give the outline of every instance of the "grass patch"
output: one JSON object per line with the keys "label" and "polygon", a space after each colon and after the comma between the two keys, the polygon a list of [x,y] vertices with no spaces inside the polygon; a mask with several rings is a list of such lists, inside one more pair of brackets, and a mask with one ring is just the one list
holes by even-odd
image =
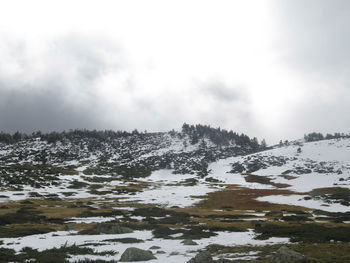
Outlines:
{"label": "grass patch", "polygon": [[[350,244],[344,243],[319,243],[317,244],[303,243],[301,244],[288,244],[287,246],[293,250],[305,255],[308,263],[350,263]],[[254,263],[271,263],[271,257],[277,249],[283,245],[248,246],[236,246],[232,247],[217,245],[210,245],[206,248],[213,254],[218,256],[223,255],[230,253],[238,253],[242,255],[250,255],[248,254],[255,251],[257,258],[247,262]],[[241,263],[246,263],[248,260],[240,259],[234,259],[234,262]]]}
{"label": "grass patch", "polygon": [[287,184],[274,183],[269,177],[265,176],[260,176],[252,174],[248,174],[244,176],[245,181],[251,183],[258,183],[267,185],[271,185],[278,188],[285,188],[291,186]]}
{"label": "grass patch", "polygon": [[220,209],[223,207],[227,207],[229,206],[236,210],[254,210],[258,211],[271,210],[309,210],[302,207],[296,206],[276,204],[271,203],[267,202],[257,201],[256,198],[266,196],[272,195],[295,194],[300,194],[288,190],[274,189],[252,189],[234,186],[231,186],[231,188],[225,190],[214,192],[207,194],[206,198],[198,203],[197,207],[204,209]]}
{"label": "grass patch", "polygon": [[39,234],[43,234],[56,231],[55,230],[55,229],[45,226],[41,225],[13,225],[9,226],[0,226],[0,238],[6,238],[19,237],[32,235]]}
{"label": "grass patch", "polygon": [[102,241],[105,242],[111,242],[122,243],[129,244],[138,243],[142,243],[145,241],[135,238],[116,238],[114,239],[107,239]]}
{"label": "grass patch", "polygon": [[261,226],[256,228],[255,231],[260,234],[256,239],[267,239],[271,237],[286,237],[290,238],[292,242],[318,242],[320,243],[333,241],[350,242],[350,226],[330,227],[318,224],[286,224],[288,225],[267,223]]}

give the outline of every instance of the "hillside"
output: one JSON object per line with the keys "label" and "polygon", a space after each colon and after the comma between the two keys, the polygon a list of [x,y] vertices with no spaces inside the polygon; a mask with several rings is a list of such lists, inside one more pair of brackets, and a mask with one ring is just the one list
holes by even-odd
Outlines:
{"label": "hillside", "polygon": [[[121,132],[73,131],[61,133],[23,135],[9,136],[2,133],[0,149],[0,262],[25,262],[29,260],[40,262],[108,262],[120,260],[122,253],[129,247],[151,250],[156,258],[149,262],[187,262],[201,250],[209,251],[215,262],[270,262],[273,254],[283,243],[316,262],[347,262],[350,251],[350,138],[337,138],[306,142],[301,140],[269,148],[245,135],[201,125],[194,126],[184,125],[181,132],[143,133],[135,131],[131,133]],[[332,251],[332,259],[326,251]],[[314,253],[320,249],[325,252]]]}

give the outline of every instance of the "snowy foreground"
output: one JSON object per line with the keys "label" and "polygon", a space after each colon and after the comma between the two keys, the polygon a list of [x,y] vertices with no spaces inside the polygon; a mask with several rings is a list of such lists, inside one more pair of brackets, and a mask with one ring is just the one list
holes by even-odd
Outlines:
{"label": "snowy foreground", "polygon": [[[91,260],[118,260],[127,247],[135,247],[147,250],[156,247],[153,251],[157,259],[150,262],[186,262],[200,250],[212,244],[227,246],[264,246],[268,244],[283,244],[291,242],[289,237],[270,237],[266,239],[256,239],[259,234],[255,230],[251,221],[268,222],[272,220],[284,220],[269,217],[268,213],[270,208],[235,210],[235,204],[215,207],[211,199],[211,194],[248,189],[257,193],[254,202],[277,204],[294,207],[301,207],[309,214],[313,223],[327,222],[327,216],[321,216],[316,210],[328,212],[350,212],[350,207],[346,196],[333,195],[334,191],[347,193],[350,188],[350,139],[340,139],[305,143],[301,142],[253,154],[226,158],[209,164],[207,176],[201,177],[191,173],[174,174],[172,168],[153,171],[149,176],[129,179],[118,175],[112,176],[100,174],[86,174],[86,162],[70,160],[65,166],[74,167],[75,173],[67,174],[59,173],[57,183],[36,187],[24,184],[19,188],[4,187],[0,193],[0,201],[4,207],[0,215],[6,215],[6,210],[26,200],[32,200],[27,205],[34,205],[44,199],[53,203],[39,204],[38,209],[47,217],[44,206],[62,209],[70,204],[84,203],[91,210],[91,214],[81,215],[82,208],[73,216],[74,212],[69,211],[63,219],[66,230],[58,226],[53,226],[54,231],[46,233],[15,237],[0,237],[0,247],[14,250],[18,252],[26,246],[41,251],[55,247],[75,245],[93,248],[95,252],[113,251],[117,254],[95,255],[72,255],[68,260],[72,262],[87,258]],[[182,233],[170,234],[165,238],[155,237],[153,229],[135,230],[130,233],[110,234],[80,234],[80,229],[89,229],[97,223],[147,224],[151,220],[165,220],[172,217],[171,213],[163,216],[149,215],[136,215],[133,211],[144,207],[157,207],[191,214],[185,226],[178,222],[165,224],[173,230],[191,228],[194,221],[196,226],[203,226],[202,232],[208,231],[205,227],[212,224],[243,227],[244,231],[214,230],[211,237],[195,238],[195,244],[190,246],[183,245]],[[213,256],[217,259],[222,257],[245,260],[257,259],[256,252],[248,252],[244,254],[235,253]],[[139,239],[137,243],[126,243],[110,240],[125,238]],[[170,144],[168,151],[181,151],[180,142]],[[100,208],[108,209],[109,215],[97,215]],[[159,149],[151,153],[160,155],[167,150]],[[1,157],[9,154],[9,149],[0,151]],[[206,208],[204,200],[210,203],[212,208]],[[287,215],[299,215],[292,212],[283,212]],[[90,155],[89,160],[94,163],[95,157]],[[259,194],[263,190],[269,190],[268,194]],[[113,209],[121,213],[113,215]],[[63,214],[65,210],[57,210]],[[346,220],[342,224],[349,224]]]}
{"label": "snowy foreground", "polygon": [[[211,244],[218,244],[231,246],[244,245],[253,245],[276,244],[289,242],[287,238],[271,238],[267,240],[254,240],[254,235],[252,231],[231,233],[227,232],[220,232],[216,237],[202,239],[198,241],[198,245],[191,246],[190,249],[182,244],[180,240],[167,240],[152,238],[152,233],[149,231],[136,231],[131,234],[109,235],[91,235],[87,236],[83,235],[71,235],[75,233],[61,231],[54,234],[35,235],[21,238],[14,238],[2,239],[5,243],[10,244],[5,247],[12,248],[18,251],[23,248],[28,246],[38,250],[42,250],[61,246],[66,244],[69,245],[82,245],[93,242],[102,244],[95,249],[99,252],[115,250],[120,251],[125,251],[126,248],[130,247],[130,244],[123,244],[113,243],[105,244],[107,243],[102,241],[116,237],[121,238],[136,238],[144,240],[143,244],[132,245],[146,250],[154,246],[159,246],[159,250],[163,251],[166,253],[157,255],[157,259],[151,262],[182,262],[186,259],[189,259],[195,255],[195,251],[202,249]],[[117,260],[121,257],[118,254],[114,256],[94,256],[94,259]],[[72,261],[84,258],[91,258],[91,254],[87,256],[78,256],[71,259]]]}

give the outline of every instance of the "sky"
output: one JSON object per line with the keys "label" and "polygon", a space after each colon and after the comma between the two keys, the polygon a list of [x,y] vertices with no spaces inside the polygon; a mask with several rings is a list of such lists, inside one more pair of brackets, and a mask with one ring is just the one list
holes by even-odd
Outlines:
{"label": "sky", "polygon": [[72,1],[38,0],[27,1],[5,0],[0,2],[0,130],[7,132],[60,131],[78,128],[153,131],[179,130],[184,122],[191,124],[199,123],[227,129],[266,139],[269,144],[275,143],[282,139],[297,139],[309,132],[350,132],[350,1],[344,0],[212,0],[171,1],[167,0],[131,0],[127,1],[109,0],[76,0]]}

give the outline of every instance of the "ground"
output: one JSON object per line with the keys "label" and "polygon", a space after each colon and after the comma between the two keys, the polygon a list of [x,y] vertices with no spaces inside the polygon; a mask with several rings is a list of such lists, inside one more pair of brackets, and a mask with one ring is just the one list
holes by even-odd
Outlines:
{"label": "ground", "polygon": [[[47,263],[47,258],[55,258],[56,262],[105,262],[118,261],[127,247],[135,247],[152,250],[157,258],[149,262],[186,262],[201,249],[209,250],[215,258],[233,259],[237,262],[270,262],[272,254],[283,244],[307,256],[309,262],[350,262],[350,213],[349,204],[350,174],[350,139],[304,143],[298,142],[266,151],[220,159],[209,163],[207,176],[200,176],[195,173],[175,173],[173,168],[154,170],[140,176],[131,177],[125,173],[112,175],[105,172],[105,166],[99,170],[100,165],[91,166],[90,162],[102,163],[100,159],[91,156],[84,159],[72,160],[62,165],[51,163],[43,165],[32,161],[28,163],[9,161],[14,150],[4,149],[1,153],[4,160],[1,178],[7,182],[0,193],[0,262],[25,262],[29,259]],[[129,229],[127,233],[114,230],[116,226]],[[193,240],[196,245],[184,245],[183,240]],[[163,150],[157,149],[157,154],[161,154]],[[109,160],[117,157],[112,154]]]}

